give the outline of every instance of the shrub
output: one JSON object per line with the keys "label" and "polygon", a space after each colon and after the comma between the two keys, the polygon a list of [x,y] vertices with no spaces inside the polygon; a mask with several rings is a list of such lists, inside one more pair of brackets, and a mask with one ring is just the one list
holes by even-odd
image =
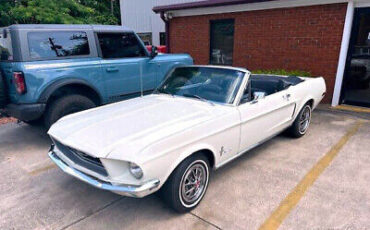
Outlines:
{"label": "shrub", "polygon": [[311,73],[309,72],[298,70],[290,70],[290,71],[282,69],[273,69],[271,70],[256,70],[251,72],[254,74],[266,74],[279,75],[294,76],[311,77],[312,77]]}

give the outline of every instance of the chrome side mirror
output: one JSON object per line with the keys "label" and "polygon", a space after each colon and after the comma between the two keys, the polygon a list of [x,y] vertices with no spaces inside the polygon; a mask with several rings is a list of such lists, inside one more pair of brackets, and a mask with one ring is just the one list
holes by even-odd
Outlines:
{"label": "chrome side mirror", "polygon": [[266,94],[265,92],[254,92],[253,95],[253,100],[252,102],[253,104],[258,102],[260,100],[265,98]]}

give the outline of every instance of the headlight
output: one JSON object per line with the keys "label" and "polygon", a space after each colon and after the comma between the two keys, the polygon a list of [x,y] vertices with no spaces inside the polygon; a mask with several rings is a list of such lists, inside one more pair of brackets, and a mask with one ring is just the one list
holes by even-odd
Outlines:
{"label": "headlight", "polygon": [[130,162],[129,167],[130,173],[137,179],[139,179],[143,177],[143,172],[142,170],[137,164]]}

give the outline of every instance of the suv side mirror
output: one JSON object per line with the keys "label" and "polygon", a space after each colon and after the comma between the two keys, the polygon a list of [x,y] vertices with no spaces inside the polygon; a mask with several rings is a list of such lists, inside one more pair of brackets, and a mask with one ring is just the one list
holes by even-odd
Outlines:
{"label": "suv side mirror", "polygon": [[153,58],[158,55],[158,51],[156,46],[152,46],[151,49],[150,57]]}
{"label": "suv side mirror", "polygon": [[7,38],[7,30],[5,29],[3,29],[3,38]]}

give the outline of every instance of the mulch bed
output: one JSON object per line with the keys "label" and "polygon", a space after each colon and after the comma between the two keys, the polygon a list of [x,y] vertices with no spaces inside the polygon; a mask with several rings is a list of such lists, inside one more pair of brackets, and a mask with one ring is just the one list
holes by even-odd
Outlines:
{"label": "mulch bed", "polygon": [[12,122],[16,122],[17,120],[15,118],[7,117],[0,117],[0,125]]}

